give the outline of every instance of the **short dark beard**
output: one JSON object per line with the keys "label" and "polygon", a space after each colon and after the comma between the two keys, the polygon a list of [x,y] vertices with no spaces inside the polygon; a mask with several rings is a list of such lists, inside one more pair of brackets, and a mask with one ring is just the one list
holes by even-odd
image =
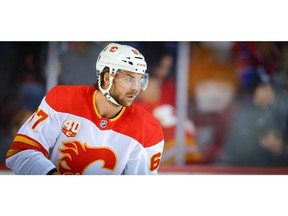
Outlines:
{"label": "short dark beard", "polygon": [[128,105],[125,101],[124,99],[120,99],[118,94],[117,96],[115,93],[115,96],[112,92],[111,94],[111,90],[110,89],[110,94],[113,99],[114,97],[114,99],[120,106],[127,107],[131,105],[131,104]]}
{"label": "short dark beard", "polygon": [[111,97],[113,97],[116,102],[120,105],[124,107],[128,107],[132,105],[132,103],[130,104],[131,103],[127,104],[128,103],[124,100],[126,99],[121,99],[120,100],[119,95],[115,94],[112,93],[115,93],[117,90],[114,83],[113,82],[112,89],[111,87],[109,94],[110,92]]}

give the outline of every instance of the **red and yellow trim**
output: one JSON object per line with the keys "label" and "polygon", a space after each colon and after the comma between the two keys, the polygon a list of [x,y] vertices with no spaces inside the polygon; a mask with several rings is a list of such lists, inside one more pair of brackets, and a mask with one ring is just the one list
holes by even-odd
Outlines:
{"label": "red and yellow trim", "polygon": [[[96,89],[95,92],[93,94],[93,104],[94,110],[96,114],[99,119],[102,119],[102,116],[100,115],[96,106],[96,95],[98,91]],[[110,118],[110,122],[116,121],[117,120],[121,117],[124,112],[126,108],[127,107],[123,107],[119,114],[115,117],[111,119]]]}
{"label": "red and yellow trim", "polygon": [[96,98],[97,90],[95,90],[93,94],[93,104],[94,110],[99,119],[101,119],[102,118],[97,109],[96,104]]}
{"label": "red and yellow trim", "polygon": [[37,141],[26,135],[22,134],[17,134],[13,141],[13,142],[10,148],[7,153],[6,158],[8,158],[22,151],[27,150],[29,149],[38,151],[43,153],[45,157],[49,158],[48,157],[48,151]]}
{"label": "red and yellow trim", "polygon": [[117,120],[121,117],[124,112],[126,108],[127,107],[123,107],[119,114],[115,117],[112,119],[109,120],[112,122],[113,122]]}

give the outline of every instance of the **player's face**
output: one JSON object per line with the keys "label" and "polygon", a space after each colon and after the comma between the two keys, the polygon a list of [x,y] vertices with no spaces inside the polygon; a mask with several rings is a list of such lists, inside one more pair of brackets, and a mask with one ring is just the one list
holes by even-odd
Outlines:
{"label": "player's face", "polygon": [[130,106],[140,91],[143,79],[143,75],[134,73],[132,72],[124,71],[120,71],[114,79],[112,87],[110,91],[111,96],[116,100],[116,102],[122,106]]}

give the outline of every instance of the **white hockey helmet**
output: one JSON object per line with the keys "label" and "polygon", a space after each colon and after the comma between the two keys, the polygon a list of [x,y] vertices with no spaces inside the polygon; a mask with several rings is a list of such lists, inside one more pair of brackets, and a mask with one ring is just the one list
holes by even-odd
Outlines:
{"label": "white hockey helmet", "polygon": [[116,74],[119,69],[120,69],[141,74],[144,74],[147,68],[147,66],[143,55],[136,49],[130,46],[126,45],[122,45],[115,43],[109,43],[111,44],[107,45],[99,55],[96,64],[96,69],[98,73],[101,73],[105,67],[109,67],[109,70],[111,74]]}
{"label": "white hockey helmet", "polygon": [[[147,65],[144,56],[136,49],[132,47],[127,45],[123,45],[115,43],[111,43],[105,47],[99,55],[96,64],[96,71],[98,79],[98,86],[100,90],[106,98],[114,104],[119,105],[110,94],[110,90],[114,79],[117,72],[122,70],[132,72],[139,74],[143,74],[141,89],[143,91],[147,88],[149,79],[149,74],[145,73],[147,69]],[[110,85],[106,90],[101,87],[101,74],[106,66],[109,68],[109,79]]]}

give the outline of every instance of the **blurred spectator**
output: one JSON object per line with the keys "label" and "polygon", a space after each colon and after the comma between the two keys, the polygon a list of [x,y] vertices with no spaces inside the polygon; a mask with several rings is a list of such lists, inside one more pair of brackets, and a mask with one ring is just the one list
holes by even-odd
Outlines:
{"label": "blurred spectator", "polygon": [[95,63],[97,57],[102,50],[106,44],[105,42],[70,42],[68,50],[60,55],[59,64],[60,62],[59,84],[72,85],[93,85],[96,75]]}
{"label": "blurred spectator", "polygon": [[40,58],[41,46],[34,45],[37,49],[33,47],[29,49],[27,48],[26,52],[23,53],[23,63],[19,69],[20,73],[19,98],[22,108],[30,109],[31,110],[35,110],[45,95],[45,85],[42,79],[43,73],[43,69],[41,65]]}
{"label": "blurred spectator", "polygon": [[[143,53],[146,58],[147,63],[148,67],[147,71],[152,79],[153,77],[157,82],[160,88],[159,102],[163,104],[169,104],[175,107],[176,89],[174,71],[172,71],[174,67],[174,57],[171,51],[166,48],[162,43],[156,42],[149,42],[144,45],[142,49],[143,49]],[[145,51],[147,54],[145,55]]]}
{"label": "blurred spectator", "polygon": [[188,117],[194,122],[196,129],[197,141],[203,156],[202,163],[213,163],[217,158],[220,152],[225,139],[227,135],[227,131],[231,124],[231,118],[237,110],[236,95],[239,86],[236,74],[230,56],[229,48],[231,44],[220,43],[219,45],[211,43],[204,45],[200,43],[192,44],[192,50],[189,71],[189,96]]}
{"label": "blurred spectator", "polygon": [[35,76],[30,73],[26,73],[22,75],[22,80],[20,84],[19,95],[20,102],[23,108],[29,109],[32,110],[36,110],[37,107],[45,95],[45,86],[39,82]]}
{"label": "blurred spectator", "polygon": [[253,97],[250,103],[245,105],[241,111],[235,117],[234,124],[227,139],[220,164],[251,166],[288,166],[287,153],[287,147],[284,142],[284,135],[287,113],[283,113],[276,102],[276,95],[272,79],[266,74],[262,70],[258,70],[258,83],[254,86]]}

